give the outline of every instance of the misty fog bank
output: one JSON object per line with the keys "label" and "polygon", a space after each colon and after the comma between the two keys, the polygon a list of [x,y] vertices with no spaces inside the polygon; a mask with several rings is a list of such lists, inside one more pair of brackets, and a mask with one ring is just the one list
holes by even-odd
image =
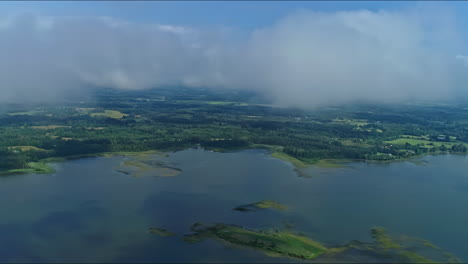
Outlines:
{"label": "misty fog bank", "polygon": [[18,14],[0,19],[0,102],[25,101],[48,101],[68,95],[79,94],[90,87],[107,87],[134,90],[176,85],[192,87],[224,88],[253,90],[273,99],[276,104],[284,106],[310,107],[362,101],[391,103],[412,100],[445,100],[466,98],[465,86],[468,74],[468,58],[463,52],[463,36],[457,28],[456,18],[450,11],[415,8],[410,10],[373,12],[362,10],[330,13],[303,11],[292,14],[270,26],[249,32],[243,39],[227,28],[200,29],[174,25],[140,24],[107,17],[47,17],[30,14]]}

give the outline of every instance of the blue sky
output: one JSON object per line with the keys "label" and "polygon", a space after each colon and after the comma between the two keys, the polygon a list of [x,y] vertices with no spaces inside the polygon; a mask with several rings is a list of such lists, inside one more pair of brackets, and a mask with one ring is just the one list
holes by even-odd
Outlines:
{"label": "blue sky", "polygon": [[[148,1],[36,1],[28,2],[0,2],[0,13],[34,12],[42,15],[61,16],[110,16],[136,22],[150,22],[154,23],[199,26],[210,26],[219,25],[247,29],[269,26],[279,19],[300,9],[329,12],[362,9],[367,9],[371,11],[404,9],[422,3],[405,1],[271,1]],[[457,2],[445,2],[444,5],[451,7],[463,17],[468,11],[468,3],[463,1]],[[468,18],[460,22],[468,26]]]}

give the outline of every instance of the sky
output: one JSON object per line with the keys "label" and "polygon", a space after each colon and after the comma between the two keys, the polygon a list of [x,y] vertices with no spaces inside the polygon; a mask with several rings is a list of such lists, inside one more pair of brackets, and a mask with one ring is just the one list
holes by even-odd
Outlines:
{"label": "sky", "polygon": [[[270,25],[286,15],[299,9],[309,9],[319,11],[336,11],[362,9],[376,11],[382,9],[396,9],[411,5],[411,2],[399,1],[390,2],[382,1],[295,1],[175,1],[57,1],[19,2],[0,2],[0,9],[2,13],[35,12],[45,15],[58,16],[109,16],[137,22],[171,24],[202,27],[209,27],[215,25],[220,25],[236,27],[244,29],[252,29]],[[453,5],[464,6],[464,4],[454,2]]]}
{"label": "sky", "polygon": [[228,88],[254,90],[269,95],[277,104],[286,106],[311,107],[364,100],[383,102],[399,102],[416,99],[429,100],[445,100],[464,98],[468,93],[464,86],[468,79],[468,48],[465,43],[468,32],[468,2],[344,1],[200,1],[31,1],[27,2],[0,2],[0,101],[37,101],[55,99],[88,86],[109,87],[120,89],[144,89],[175,85],[205,88]]}

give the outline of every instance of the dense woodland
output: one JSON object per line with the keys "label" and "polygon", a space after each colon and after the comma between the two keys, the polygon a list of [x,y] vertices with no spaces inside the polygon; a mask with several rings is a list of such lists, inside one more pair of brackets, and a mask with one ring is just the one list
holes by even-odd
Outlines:
{"label": "dense woodland", "polygon": [[308,110],[274,107],[252,94],[238,91],[196,90],[173,88],[136,92],[126,92],[107,90],[96,92],[87,101],[47,104],[13,104],[5,106],[0,114],[0,170],[27,168],[29,162],[42,160],[51,157],[72,157],[109,152],[130,152],[152,150],[175,150],[193,147],[221,150],[231,150],[257,147],[270,148],[309,163],[324,159],[394,160],[430,153],[450,152],[455,153],[466,153],[468,140],[468,109],[460,105],[455,106],[422,104],[386,105],[357,104]]}

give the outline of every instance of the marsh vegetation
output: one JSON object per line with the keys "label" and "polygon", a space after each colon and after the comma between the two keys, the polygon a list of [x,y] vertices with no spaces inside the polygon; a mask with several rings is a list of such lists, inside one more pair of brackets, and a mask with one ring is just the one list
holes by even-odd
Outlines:
{"label": "marsh vegetation", "polygon": [[451,253],[445,252],[430,242],[423,239],[400,235],[395,237],[388,235],[385,229],[381,227],[374,227],[371,231],[374,242],[370,243],[366,243],[358,241],[354,241],[342,246],[327,246],[306,236],[295,233],[290,230],[267,229],[259,230],[251,230],[235,225],[230,225],[219,223],[209,225],[205,225],[201,223],[194,223],[191,228],[194,233],[184,237],[184,240],[189,243],[196,243],[206,239],[212,239],[235,246],[248,247],[260,251],[269,256],[276,257],[284,257],[310,260],[315,259],[319,262],[339,262],[352,260],[357,261],[366,261],[367,257],[372,258],[379,263],[383,259],[392,263],[435,263],[439,262],[446,263],[461,263],[461,261]]}
{"label": "marsh vegetation", "polygon": [[261,201],[249,204],[238,206],[233,209],[235,210],[244,212],[255,211],[265,209],[288,210],[287,209],[289,208],[287,206],[275,201],[271,200],[263,200]]}

